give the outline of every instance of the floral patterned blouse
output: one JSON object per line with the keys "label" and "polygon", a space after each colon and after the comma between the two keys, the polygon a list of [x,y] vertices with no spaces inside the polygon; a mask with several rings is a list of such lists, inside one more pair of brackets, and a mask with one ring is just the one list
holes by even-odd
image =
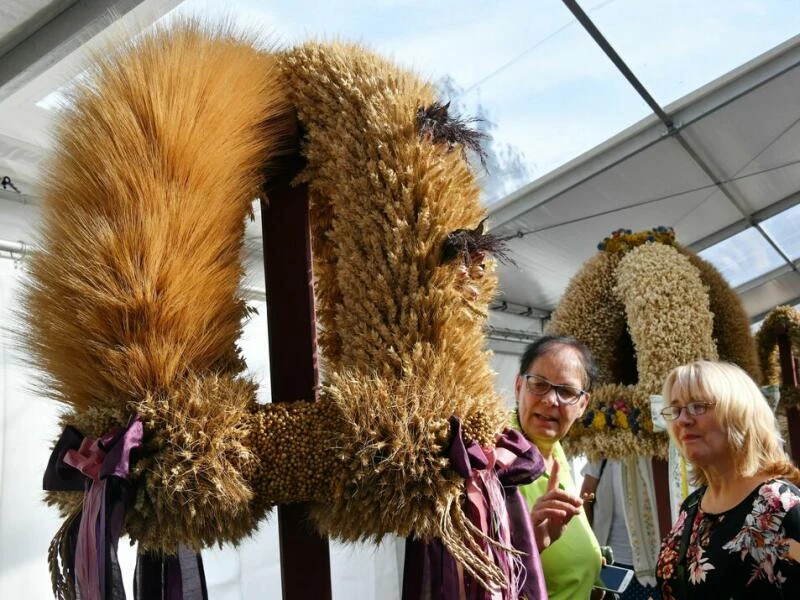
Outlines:
{"label": "floral patterned blouse", "polygon": [[800,543],[800,489],[782,480],[771,480],[761,484],[737,506],[720,514],[705,513],[699,509],[699,503],[706,488],[700,488],[684,501],[680,514],[671,531],[662,543],[656,572],[664,600],[681,600],[677,566],[680,543],[690,506],[696,502],[697,508],[684,560],[686,579],[686,599],[720,600],[733,599],[800,599],[800,564],[789,556],[790,539]]}

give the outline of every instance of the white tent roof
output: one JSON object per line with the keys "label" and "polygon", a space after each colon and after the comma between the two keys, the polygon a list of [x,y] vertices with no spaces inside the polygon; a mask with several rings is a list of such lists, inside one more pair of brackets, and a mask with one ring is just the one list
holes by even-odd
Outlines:
{"label": "white tent roof", "polygon": [[[105,2],[77,2],[73,0],[1,0],[0,5],[0,174],[12,174],[18,187],[34,197],[25,200],[35,201],[39,170],[43,166],[50,144],[49,133],[54,112],[41,105],[43,99],[77,75],[86,59],[85,50],[99,49],[114,36],[123,36],[122,25],[128,33],[137,32],[178,4],[180,0],[113,0]],[[18,197],[0,189],[0,199],[20,201]]]}
{"label": "white tent roof", "polygon": [[552,173],[499,201],[491,210],[492,231],[503,236],[520,236],[509,241],[516,266],[501,266],[503,301],[548,312],[554,308],[570,278],[597,249],[597,244],[615,229],[645,230],[660,225],[674,227],[678,241],[698,252],[716,265],[741,294],[747,313],[755,320],[777,304],[800,302],[800,274],[796,271],[800,254],[800,211],[794,208],[800,200],[800,111],[796,100],[800,95],[800,35],[664,109],[675,125],[671,131],[655,114]]}

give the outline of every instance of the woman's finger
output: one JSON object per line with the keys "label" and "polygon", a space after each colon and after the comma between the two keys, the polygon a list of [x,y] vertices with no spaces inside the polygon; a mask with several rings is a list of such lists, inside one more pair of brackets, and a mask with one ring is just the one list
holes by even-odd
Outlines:
{"label": "woman's finger", "polygon": [[547,491],[553,491],[558,489],[558,476],[560,467],[558,461],[554,457],[548,483]]}
{"label": "woman's finger", "polygon": [[547,520],[551,522],[560,523],[568,519],[567,511],[557,508],[546,507],[536,512],[532,515],[532,519],[534,526],[538,525]]}
{"label": "woman's finger", "polygon": [[571,504],[556,500],[551,501],[547,501],[541,504],[537,503],[532,512],[532,515],[535,519],[540,517],[541,514],[551,510],[557,510],[567,515],[577,515],[580,509]]}
{"label": "woman's finger", "polygon": [[569,503],[577,507],[583,506],[583,500],[580,498],[564,490],[552,490],[547,492],[543,495],[540,498],[537,502],[554,499]]}

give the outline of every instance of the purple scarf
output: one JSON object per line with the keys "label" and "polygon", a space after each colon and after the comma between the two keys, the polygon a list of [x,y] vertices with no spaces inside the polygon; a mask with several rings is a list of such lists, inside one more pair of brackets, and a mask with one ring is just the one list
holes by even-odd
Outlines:
{"label": "purple scarf", "polygon": [[516,558],[494,545],[486,543],[481,545],[507,577],[509,586],[506,590],[486,590],[468,574],[464,573],[460,566],[438,539],[428,544],[409,537],[406,542],[406,555],[403,585],[403,600],[419,600],[438,597],[444,600],[489,600],[517,598],[532,600],[546,600],[547,594],[540,560],[526,504],[517,486],[532,482],[544,472],[544,462],[537,448],[516,430],[506,429],[498,438],[494,449],[483,449],[474,441],[464,445],[459,419],[451,418],[451,445],[448,453],[452,468],[465,479],[466,492],[465,513],[472,523],[493,540],[522,552],[522,556]]}

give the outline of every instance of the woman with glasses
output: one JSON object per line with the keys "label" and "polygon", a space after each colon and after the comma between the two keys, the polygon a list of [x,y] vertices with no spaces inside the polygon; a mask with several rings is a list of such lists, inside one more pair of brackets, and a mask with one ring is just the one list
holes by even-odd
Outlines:
{"label": "woman with glasses", "polygon": [[661,413],[668,422],[670,436],[692,468],[692,479],[699,488],[684,501],[678,519],[662,544],[656,573],[665,600],[690,598],[783,599],[800,599],[800,488],[800,471],[792,464],[782,448],[773,413],[754,381],[738,366],[720,362],[699,361],[674,369],[666,378],[663,389],[665,407]]}
{"label": "woman with glasses", "polygon": [[585,345],[570,337],[562,336],[545,336],[528,346],[522,357],[515,385],[518,421],[521,430],[538,448],[544,459],[546,467],[545,476],[519,489],[527,501],[544,572],[548,595],[551,600],[589,600],[601,567],[601,553],[595,537],[582,509],[582,501],[570,474],[569,464],[559,442],[584,412],[589,400],[589,390],[596,371],[591,354]]}

